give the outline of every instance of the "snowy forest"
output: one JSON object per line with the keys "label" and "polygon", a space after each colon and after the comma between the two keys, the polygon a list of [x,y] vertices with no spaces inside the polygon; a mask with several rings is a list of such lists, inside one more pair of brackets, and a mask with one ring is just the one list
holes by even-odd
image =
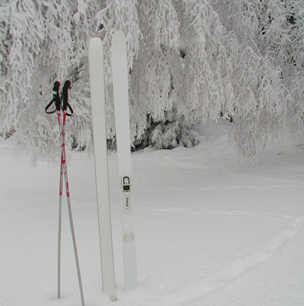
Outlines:
{"label": "snowy forest", "polygon": [[53,81],[60,80],[62,85],[66,79],[71,80],[70,103],[74,109],[74,114],[67,122],[68,138],[72,148],[92,150],[91,110],[88,65],[88,48],[90,39],[96,36],[101,38],[104,44],[106,80],[107,124],[109,146],[115,146],[115,132],[110,55],[112,36],[116,30],[122,30],[126,34],[128,55],[131,136],[134,149],[152,146],[158,149],[180,146],[191,147],[197,145],[199,141],[194,128],[196,124],[203,124],[225,119],[231,121],[232,131],[230,136],[231,144],[235,146],[241,159],[253,160],[270,140],[282,137],[287,130],[301,138],[304,133],[303,115],[304,111],[303,83],[304,79],[304,2],[299,0],[108,0],[0,0],[0,7],[0,136],[5,139],[9,138],[16,143],[19,151],[29,153],[34,164],[39,160],[54,160],[59,156],[57,117],[45,114],[44,109],[52,98]]}

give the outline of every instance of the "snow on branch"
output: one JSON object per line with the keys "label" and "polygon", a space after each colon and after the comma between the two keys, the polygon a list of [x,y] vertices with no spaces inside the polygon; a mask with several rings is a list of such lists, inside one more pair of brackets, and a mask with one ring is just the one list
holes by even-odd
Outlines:
{"label": "snow on branch", "polygon": [[241,158],[254,159],[264,147],[267,141],[282,134],[286,126],[297,136],[304,137],[303,115],[304,111],[304,54],[303,50],[304,30],[304,2],[292,0],[229,0],[184,0],[180,1],[166,0],[55,0],[8,0],[1,2],[0,9],[0,136],[13,134],[20,148],[32,152],[34,160],[45,158],[51,160],[56,152],[57,136],[53,129],[53,117],[44,117],[43,109],[51,97],[52,82],[57,79],[63,81],[69,78],[72,82],[71,98],[75,111],[73,119],[68,122],[68,138],[73,140],[73,146],[91,148],[92,142],[87,54],[90,37],[97,36],[103,40],[105,57],[107,126],[109,139],[115,139],[110,52],[112,36],[115,31],[122,30],[127,39],[131,134],[135,142],[159,148],[196,145],[198,141],[191,129],[193,125],[219,120],[221,116],[229,118],[233,126],[231,139],[235,144]]}

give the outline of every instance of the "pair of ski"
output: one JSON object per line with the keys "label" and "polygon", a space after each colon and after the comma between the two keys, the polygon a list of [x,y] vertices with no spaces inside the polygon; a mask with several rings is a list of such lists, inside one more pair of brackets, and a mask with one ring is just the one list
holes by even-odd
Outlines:
{"label": "pair of ski", "polygon": [[[123,250],[124,272],[125,290],[133,290],[137,285],[137,271],[132,199],[132,190],[130,182],[131,178],[131,163],[129,117],[128,86],[128,71],[127,66],[126,43],[125,34],[121,31],[116,31],[113,36],[111,51],[112,55],[112,68],[116,131],[116,136],[120,185],[121,211]],[[106,125],[104,73],[104,62],[102,41],[98,38],[92,38],[89,47],[89,66],[92,112],[93,132],[95,164],[96,188],[98,207],[100,247],[101,259],[103,291],[109,296],[111,300],[116,300],[115,293],[115,278],[111,226],[111,221],[108,178]]]}
{"label": "pair of ski", "polygon": [[[63,180],[65,181],[67,202],[70,225],[73,244],[78,279],[82,306],[85,306],[83,290],[78,255],[73,221],[68,178],[66,159],[65,141],[66,129],[66,117],[73,115],[73,110],[70,105],[68,101],[68,91],[71,87],[71,83],[68,79],[63,86],[62,96],[60,97],[59,91],[60,89],[60,81],[55,81],[53,89],[53,98],[51,102],[47,105],[45,109],[46,113],[51,114],[55,113],[57,111],[58,122],[61,144],[61,158],[60,173],[59,196],[59,209],[58,232],[58,242],[57,265],[57,297],[60,298],[61,292],[61,242],[62,220],[62,206],[63,184]],[[55,109],[51,111],[48,110],[54,103]],[[70,113],[66,112],[69,108]]]}

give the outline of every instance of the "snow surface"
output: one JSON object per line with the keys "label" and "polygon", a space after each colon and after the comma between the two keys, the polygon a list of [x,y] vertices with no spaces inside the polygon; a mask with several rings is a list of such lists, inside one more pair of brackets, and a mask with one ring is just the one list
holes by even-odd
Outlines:
{"label": "snow surface", "polygon": [[[74,152],[70,153],[68,169],[74,220],[86,305],[143,306],[175,306],[180,305],[199,306],[255,306],[259,305],[276,306],[304,306],[304,147],[291,141],[284,144],[269,145],[255,165],[240,164],[234,151],[227,147],[228,121],[212,128],[200,127],[201,144],[193,149],[177,148],[173,150],[156,151],[149,149],[132,154],[134,200],[139,286],[131,292],[124,292],[117,161],[117,153],[109,152],[109,166],[113,236],[118,301],[112,302],[102,293],[93,156],[89,157],[86,153]],[[2,142],[0,149],[1,192],[0,197],[0,306],[7,306],[55,306],[81,305],[66,205],[64,205],[63,226],[62,275],[62,299],[56,299],[56,268],[59,168],[40,163],[36,169],[31,169],[27,157],[22,157],[17,160],[12,158],[12,149]]]}

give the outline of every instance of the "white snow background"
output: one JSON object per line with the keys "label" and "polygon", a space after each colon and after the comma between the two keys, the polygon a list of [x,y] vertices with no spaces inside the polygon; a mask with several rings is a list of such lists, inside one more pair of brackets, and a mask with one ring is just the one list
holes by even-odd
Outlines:
{"label": "white snow background", "polygon": [[[94,166],[94,158],[83,152],[72,152],[69,157],[68,170],[74,221],[86,306],[101,305],[129,306],[175,306],[180,305],[203,306],[304,306],[304,146],[289,140],[282,144],[268,145],[265,152],[259,156],[259,162],[254,164],[240,163],[233,149],[228,148],[227,143],[230,123],[222,122],[217,126],[200,128],[201,144],[191,149],[180,147],[173,150],[156,151],[149,149],[132,154],[133,188],[133,201],[136,226],[136,237],[139,287],[130,292],[124,292],[120,219],[119,187],[116,152],[109,152],[109,174],[115,267],[118,301],[112,302],[102,292]],[[1,180],[0,207],[0,306],[74,306],[81,305],[66,203],[64,198],[62,265],[62,299],[56,299],[56,270],[59,168],[41,162],[36,169],[31,169],[28,158],[24,156],[16,160],[12,158],[13,150],[3,142],[0,146],[1,156],[0,162]]]}

